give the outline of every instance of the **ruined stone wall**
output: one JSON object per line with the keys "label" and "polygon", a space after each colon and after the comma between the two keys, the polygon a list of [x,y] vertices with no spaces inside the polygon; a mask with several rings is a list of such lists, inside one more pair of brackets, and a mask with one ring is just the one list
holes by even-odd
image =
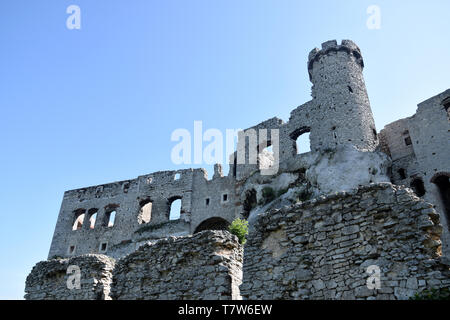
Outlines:
{"label": "ruined stone wall", "polygon": [[[439,222],[439,215],[430,204],[415,196],[412,190],[387,183],[369,185],[349,192],[341,192],[259,214],[253,219],[245,248],[240,245],[237,238],[226,231],[204,231],[190,236],[172,237],[144,243],[134,252],[116,261],[104,255],[84,255],[67,259],[56,259],[40,262],[35,266],[26,281],[26,299],[241,299],[268,299],[405,299],[424,289],[450,287],[450,264],[440,257],[442,227]],[[71,289],[67,287],[68,277],[73,274],[67,270],[71,264],[80,268],[81,289]],[[380,288],[372,289],[367,288],[367,279],[372,275],[367,271],[370,266],[380,269]]]}
{"label": "ruined stone wall", "polygon": [[162,239],[153,244],[143,245],[135,252],[119,260],[114,270],[112,295],[114,299],[201,299],[240,299],[239,287],[242,277],[241,273],[243,249],[239,243],[237,237],[226,231],[204,231],[188,237]]}
{"label": "ruined stone wall", "polygon": [[[226,177],[217,177],[208,181],[206,171],[202,169],[188,169],[175,171],[163,171],[141,176],[136,179],[73,190],[65,192],[48,257],[69,257],[83,254],[96,253],[106,254],[114,258],[118,258],[134,251],[143,240],[163,238],[169,236],[179,236],[191,234],[199,224],[210,217],[214,213],[229,223],[233,220],[235,212],[234,207],[234,185],[233,180]],[[180,218],[175,220],[169,220],[170,204],[177,199],[181,199],[181,211]],[[142,221],[139,217],[143,205],[151,201],[151,216],[149,221]],[[81,229],[73,230],[74,222],[80,213],[85,213]],[[108,225],[108,213],[112,211],[116,211],[116,215],[113,227]],[[93,213],[97,213],[95,223],[92,228],[89,219]],[[210,206],[205,206],[205,199],[211,197]],[[221,198],[224,194],[228,194],[226,202]]]}
{"label": "ruined stone wall", "polygon": [[[241,181],[249,177],[251,174],[260,169],[261,158],[266,147],[273,146],[274,150],[278,157],[281,150],[280,145],[284,137],[280,136],[280,132],[285,125],[282,119],[274,117],[242,131],[238,136],[237,152],[234,153],[234,161],[236,168],[236,180]],[[273,130],[279,132],[272,137]],[[273,172],[271,171],[266,174],[276,174],[277,171]],[[230,172],[235,169],[232,166]],[[276,164],[278,166],[278,160]]]}
{"label": "ruined stone wall", "polygon": [[[442,228],[439,222],[439,216],[429,203],[424,202],[415,196],[411,190],[384,183],[375,184],[352,191],[339,193],[265,213],[258,216],[251,228],[244,254],[243,283],[240,288],[243,298],[248,299],[404,299],[425,288],[436,288],[450,285],[449,266],[440,263],[439,255],[441,244],[439,238]],[[379,266],[381,274],[381,288],[369,290],[366,284],[368,277],[367,268],[372,265]]]}
{"label": "ruined stone wall", "polygon": [[211,180],[207,180],[199,176],[194,179],[194,188],[192,207],[194,212],[191,217],[190,226],[190,233],[192,234],[203,227],[202,223],[204,224],[214,220],[221,221],[225,224],[229,224],[237,217],[236,206],[235,179],[229,176],[225,177],[221,176],[217,176]]}
{"label": "ruined stone wall", "polygon": [[405,140],[410,139],[409,126],[408,122],[410,118],[404,118],[391,123],[381,130],[380,134],[383,138],[384,144],[387,145],[387,149],[390,151],[390,155],[393,160],[397,160],[409,156],[414,155],[414,147],[411,142],[411,144],[407,144]]}
{"label": "ruined stone wall", "polygon": [[[351,146],[361,151],[374,151],[378,144],[378,138],[363,75],[363,69],[364,65],[360,50],[356,44],[349,40],[344,40],[338,45],[335,39],[322,44],[322,50],[316,49],[311,51],[308,60],[308,70],[312,84],[312,100],[298,107],[292,111],[288,122],[284,123],[281,119],[273,118],[245,130],[246,133],[255,129],[259,145],[271,140],[269,134],[272,129],[279,129],[279,147],[273,151],[278,153],[279,159],[279,170],[284,171],[289,170],[290,164],[297,156],[296,139],[303,134],[310,132],[310,148],[312,152],[321,152],[335,149],[345,146]],[[237,145],[245,145],[245,164],[238,164],[236,176],[237,180],[244,180],[257,170],[259,166],[248,161],[249,141],[242,142],[242,137]],[[266,139],[262,139],[258,129],[269,129]]]}
{"label": "ruined stone wall", "polygon": [[[436,177],[442,174],[450,175],[450,151],[449,147],[450,135],[450,123],[447,112],[444,107],[443,102],[450,97],[450,90],[447,90],[419,104],[416,114],[408,118],[399,120],[385,126],[380,133],[393,160],[392,169],[392,182],[413,188],[413,182],[419,178],[424,184],[425,193],[421,198],[436,205],[436,210],[441,214],[441,222],[444,228],[442,238],[444,246],[443,250],[446,255],[450,254],[449,216],[442,202],[438,188],[433,182]],[[403,178],[399,175],[399,170],[404,170],[405,174]]]}
{"label": "ruined stone wall", "polygon": [[[25,295],[25,299],[30,300],[110,300],[110,288],[112,280],[112,271],[114,267],[115,260],[104,255],[83,255],[69,259],[56,259],[38,262],[33,268],[26,280]],[[74,281],[75,269],[68,269],[70,265],[79,268],[80,274],[80,287],[77,288]]]}

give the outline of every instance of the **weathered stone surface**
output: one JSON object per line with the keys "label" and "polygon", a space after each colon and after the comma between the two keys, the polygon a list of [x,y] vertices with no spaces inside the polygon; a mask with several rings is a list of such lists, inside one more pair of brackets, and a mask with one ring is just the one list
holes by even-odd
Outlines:
{"label": "weathered stone surface", "polygon": [[[362,187],[357,190],[336,196],[332,195],[282,209],[280,213],[275,215],[268,212],[258,216],[251,230],[244,254],[243,281],[240,292],[245,299],[406,299],[415,293],[427,287],[443,287],[441,279],[449,279],[450,274],[448,266],[440,262],[440,228],[433,209],[424,214],[420,208],[428,205],[414,195],[411,190],[385,183]],[[367,268],[375,265],[380,271],[380,287],[376,289],[368,288],[367,280],[374,273]],[[269,268],[284,276],[265,279],[263,287],[254,285]],[[330,228],[325,228],[326,222],[331,216],[348,215],[345,223],[331,225]],[[283,242],[282,250],[275,256],[270,248],[277,248],[274,238]],[[360,199],[374,199],[375,203],[369,211]],[[278,225],[276,230],[268,229],[267,225]],[[423,228],[423,221],[428,221],[427,227]],[[314,215],[305,214],[310,211],[314,211]],[[270,247],[266,245],[267,241],[271,243]],[[343,206],[336,206],[337,202]],[[303,240],[309,238],[308,243]]]}
{"label": "weathered stone surface", "polygon": [[[110,300],[110,288],[112,280],[112,271],[115,264],[115,260],[104,255],[96,255],[90,254],[76,257],[69,259],[56,259],[39,262],[33,268],[26,280],[25,295],[25,299],[30,300]],[[79,289],[76,285],[76,270],[80,270],[79,281]]]}
{"label": "weathered stone surface", "polygon": [[141,299],[240,299],[239,287],[242,277],[242,262],[243,248],[239,243],[237,237],[226,231],[203,231],[193,236],[163,239],[151,244],[146,244],[142,246],[133,253],[119,260],[114,271],[112,295],[114,299],[126,299],[130,300]]}
{"label": "weathered stone surface", "polygon": [[395,121],[385,126],[380,133],[380,149],[392,157],[392,182],[399,185],[404,185],[411,188],[426,201],[435,205],[437,211],[441,216],[441,222],[443,226],[442,238],[444,255],[450,255],[450,200],[449,196],[450,158],[450,107],[450,89],[447,90],[418,104],[417,112],[413,116]]}

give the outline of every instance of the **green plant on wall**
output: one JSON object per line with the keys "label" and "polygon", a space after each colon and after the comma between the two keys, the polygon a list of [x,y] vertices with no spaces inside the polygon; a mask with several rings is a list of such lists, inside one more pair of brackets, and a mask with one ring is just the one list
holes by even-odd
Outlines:
{"label": "green plant on wall", "polygon": [[244,219],[241,219],[237,218],[230,224],[229,229],[230,232],[238,237],[239,241],[241,244],[245,244],[246,241],[246,237],[248,233],[248,221]]}
{"label": "green plant on wall", "polygon": [[433,288],[431,289],[426,289],[419,293],[416,293],[412,298],[411,296],[410,300],[450,300],[450,288],[435,289]]}

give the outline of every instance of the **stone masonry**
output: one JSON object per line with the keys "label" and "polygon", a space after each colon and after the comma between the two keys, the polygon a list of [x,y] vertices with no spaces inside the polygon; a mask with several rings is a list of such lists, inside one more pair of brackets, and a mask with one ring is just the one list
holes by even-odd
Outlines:
{"label": "stone masonry", "polygon": [[142,246],[137,250],[124,258],[119,260],[114,270],[112,295],[114,299],[139,300],[145,299],[150,300],[161,299],[228,300],[240,298],[239,287],[242,280],[242,267],[243,249],[235,236],[225,231],[204,231],[193,236],[187,237],[162,239],[153,244],[147,244]]}
{"label": "stone masonry", "polygon": [[[369,185],[347,192],[336,193],[259,214],[253,222],[245,249],[239,243],[237,237],[225,231],[204,231],[191,236],[171,237],[142,245],[134,252],[116,261],[103,255],[84,255],[69,259],[56,259],[40,262],[34,267],[26,282],[26,299],[117,299],[124,300],[161,299],[228,300],[245,299],[406,299],[424,289],[450,287],[450,265],[447,258],[442,258],[440,236],[442,228],[439,222],[439,216],[430,204],[415,196],[411,189],[386,183]],[[67,286],[69,265],[77,265],[81,271],[81,288],[69,290]],[[373,267],[379,268],[379,289],[368,289],[367,284]]]}
{"label": "stone masonry", "polygon": [[[245,248],[243,274],[242,296],[247,299],[378,299],[386,300],[397,299],[406,299],[424,288],[448,287],[450,283],[449,265],[443,264],[440,258],[441,243],[439,239],[442,229],[439,223],[439,217],[432,205],[417,198],[411,190],[385,183],[366,186],[350,192],[341,192],[259,215],[257,220],[253,225]],[[373,265],[380,268],[380,289],[368,290],[367,281],[370,275],[366,272],[368,267]]]}
{"label": "stone masonry", "polygon": [[[110,300],[110,288],[112,280],[112,273],[115,264],[115,260],[104,255],[96,255],[90,254],[75,257],[68,259],[56,259],[38,262],[34,267],[32,271],[26,280],[25,299],[30,300]],[[80,271],[79,279],[80,287],[77,287],[75,281],[76,277],[75,275],[76,269]],[[72,270],[69,266],[76,266]]]}
{"label": "stone masonry", "polygon": [[411,117],[399,120],[387,125],[380,133],[380,145],[392,159],[392,183],[410,187],[423,199],[434,204],[441,215],[441,221],[444,228],[442,237],[444,254],[448,256],[450,252],[450,184],[449,180],[450,174],[450,151],[450,89],[419,104],[416,113]]}

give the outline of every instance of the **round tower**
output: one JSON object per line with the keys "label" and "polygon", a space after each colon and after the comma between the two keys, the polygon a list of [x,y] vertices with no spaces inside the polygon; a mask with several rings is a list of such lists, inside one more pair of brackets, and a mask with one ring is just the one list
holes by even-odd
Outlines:
{"label": "round tower", "polygon": [[308,62],[308,71],[312,85],[312,95],[317,116],[314,123],[315,135],[311,130],[311,146],[316,150],[333,149],[344,144],[350,144],[361,150],[368,150],[373,151],[378,144],[378,140],[372,113],[363,76],[363,60],[360,50],[356,44],[349,40],[343,40],[340,46],[335,40],[324,42],[321,50],[316,48],[310,52]]}

